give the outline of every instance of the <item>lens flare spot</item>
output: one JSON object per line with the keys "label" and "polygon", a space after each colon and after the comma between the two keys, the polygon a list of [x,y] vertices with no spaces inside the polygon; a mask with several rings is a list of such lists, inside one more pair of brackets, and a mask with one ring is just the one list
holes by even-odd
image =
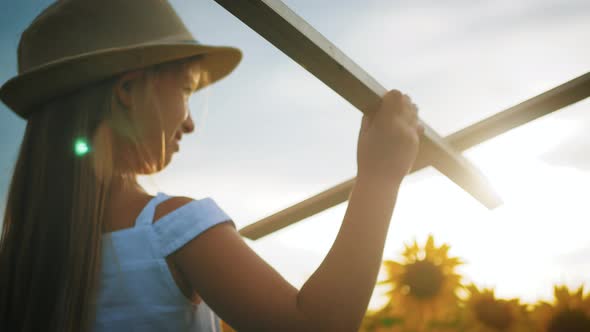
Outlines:
{"label": "lens flare spot", "polygon": [[80,157],[86,155],[90,150],[89,144],[88,143],[86,139],[82,138],[79,138],[75,140],[74,147],[74,151],[76,156]]}

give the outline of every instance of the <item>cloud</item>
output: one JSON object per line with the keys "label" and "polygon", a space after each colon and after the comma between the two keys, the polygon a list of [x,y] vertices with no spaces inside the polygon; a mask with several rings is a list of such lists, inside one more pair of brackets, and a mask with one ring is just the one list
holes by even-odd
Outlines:
{"label": "cloud", "polygon": [[571,165],[580,169],[590,171],[590,133],[587,131],[576,135],[563,142],[553,150],[541,157],[549,163],[561,166],[567,166]]}
{"label": "cloud", "polygon": [[[448,133],[513,105],[587,71],[590,48],[579,41],[572,31],[590,31],[590,23],[580,12],[572,9],[549,20],[540,14],[547,4],[533,1],[524,1],[521,8],[514,2],[487,3],[475,2],[471,3],[461,2],[462,6],[434,5],[409,5],[403,9],[393,5],[365,13],[347,33],[343,31],[341,44],[364,68],[386,86],[406,89],[415,95],[426,120],[443,133]],[[554,4],[555,10],[566,6]],[[590,11],[586,5],[585,17]]]}
{"label": "cloud", "polygon": [[[362,9],[347,5],[339,6],[338,15],[327,15],[327,8],[313,9],[306,7],[306,2],[296,7],[316,28],[386,88],[398,88],[410,93],[420,106],[423,118],[443,135],[450,133],[554,87],[587,71],[590,57],[590,48],[579,40],[585,34],[589,39],[590,23],[586,18],[590,12],[588,1],[573,1],[563,2],[530,0],[515,2],[456,1],[441,3],[434,1],[413,2],[409,3],[376,1],[364,3]],[[275,66],[265,78],[264,93],[284,100],[303,109],[323,112],[325,108],[338,107],[338,96],[327,91],[326,87],[312,76],[298,73],[302,68],[291,63],[275,62]]]}
{"label": "cloud", "polygon": [[581,170],[590,170],[590,97],[583,101],[561,110],[559,116],[570,123],[569,128],[568,135],[559,141],[557,145],[547,151],[540,156],[541,159],[553,165],[571,167],[575,167]]}
{"label": "cloud", "polygon": [[579,270],[579,269],[590,272],[590,246],[585,246],[585,247],[565,253],[556,257],[557,263],[567,270]]}

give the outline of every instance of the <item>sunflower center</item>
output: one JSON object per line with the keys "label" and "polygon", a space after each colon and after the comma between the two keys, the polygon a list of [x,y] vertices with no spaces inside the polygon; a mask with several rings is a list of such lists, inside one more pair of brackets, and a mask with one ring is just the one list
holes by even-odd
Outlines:
{"label": "sunflower center", "polygon": [[477,302],[474,306],[475,312],[477,317],[483,324],[500,331],[506,329],[510,326],[513,321],[512,315],[508,307],[505,303],[497,301],[491,298],[484,298]]}
{"label": "sunflower center", "polygon": [[425,260],[421,260],[406,266],[406,271],[403,277],[403,283],[409,287],[409,293],[419,299],[428,299],[433,297],[438,293],[441,288],[443,280],[443,273],[440,268],[429,261]]}
{"label": "sunflower center", "polygon": [[548,327],[548,332],[563,332],[586,331],[590,331],[590,317],[580,310],[574,309],[567,309],[557,313],[551,320]]}

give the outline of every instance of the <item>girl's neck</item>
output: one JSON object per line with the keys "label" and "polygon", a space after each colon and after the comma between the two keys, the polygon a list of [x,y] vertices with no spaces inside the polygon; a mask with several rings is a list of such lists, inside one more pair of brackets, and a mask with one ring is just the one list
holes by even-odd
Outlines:
{"label": "girl's neck", "polygon": [[122,203],[127,202],[134,201],[138,199],[143,200],[150,197],[150,196],[138,182],[136,176],[129,177],[115,177],[112,179],[110,191],[110,206],[117,206]]}
{"label": "girl's neck", "polygon": [[117,193],[124,194],[146,194],[145,190],[141,187],[137,181],[137,177],[133,175],[134,176],[116,176],[112,178],[110,188],[111,186],[111,193],[116,195]]}
{"label": "girl's neck", "polygon": [[109,232],[131,227],[133,227],[135,219],[141,210],[151,198],[151,197],[138,183],[135,177],[131,178],[113,178],[112,180],[108,206],[105,217],[104,231]]}

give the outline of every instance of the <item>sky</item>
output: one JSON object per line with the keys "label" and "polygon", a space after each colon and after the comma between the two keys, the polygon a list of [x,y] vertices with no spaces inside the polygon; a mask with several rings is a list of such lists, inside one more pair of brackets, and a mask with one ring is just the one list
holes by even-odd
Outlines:
{"label": "sky", "polygon": [[[327,0],[289,0],[284,2],[385,87],[407,92],[419,106],[421,119],[444,136],[590,71],[590,2],[583,0],[455,1]],[[213,197],[240,228],[356,176],[356,141],[362,113],[212,0],[172,0],[173,6],[198,40],[207,44],[235,46],[243,50],[244,60],[231,76],[193,96],[191,106],[197,129],[195,134],[184,139],[180,152],[164,172],[140,180],[152,192],[158,191],[197,198]],[[590,100],[585,100],[511,131],[465,152],[465,156],[481,169],[501,195],[506,204],[490,212],[431,167],[407,177],[402,187],[387,238],[384,259],[399,259],[404,244],[416,239],[422,243],[430,233],[438,244],[449,243],[452,254],[467,262],[460,270],[467,281],[496,289],[496,295],[533,300],[550,298],[553,284],[590,285],[590,241],[588,237],[590,182]],[[321,262],[336,235],[347,205],[343,203],[297,224],[249,244],[292,284],[299,288]],[[0,1],[0,83],[16,74],[16,49],[21,30],[51,1],[43,0]],[[0,108],[0,213],[3,206],[14,163],[25,125],[2,104]]]}

